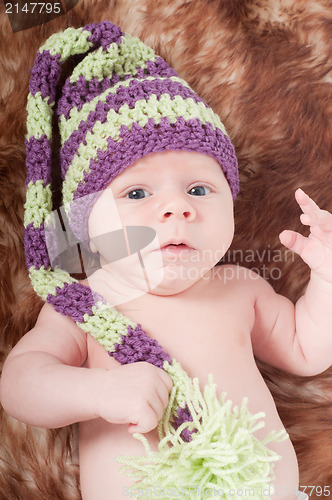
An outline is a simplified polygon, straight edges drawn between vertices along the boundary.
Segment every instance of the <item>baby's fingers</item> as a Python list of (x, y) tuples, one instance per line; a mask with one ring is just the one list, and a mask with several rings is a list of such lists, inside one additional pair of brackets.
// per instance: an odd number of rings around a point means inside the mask
[(131, 435), (136, 432), (141, 433), (145, 433), (149, 432), (155, 428), (158, 424), (159, 418), (158, 414), (155, 409), (148, 405), (146, 405), (141, 413), (132, 418), (131, 422), (128, 426), (128, 431)]
[(295, 196), (298, 203), (303, 212), (300, 217), (302, 224), (312, 226), (318, 226), (322, 229), (326, 231), (332, 231), (332, 214), (325, 210), (321, 210), (317, 204), (301, 189), (296, 189)]
[(312, 214), (303, 213), (300, 217), (302, 224), (307, 225), (313, 227), (318, 227), (324, 231), (332, 231), (332, 214), (327, 211), (319, 209), (319, 212)]
[(279, 236), (280, 240), (283, 245), (299, 255), (301, 255), (305, 246), (307, 239), (307, 238), (298, 233), (294, 231), (288, 230), (284, 230)]

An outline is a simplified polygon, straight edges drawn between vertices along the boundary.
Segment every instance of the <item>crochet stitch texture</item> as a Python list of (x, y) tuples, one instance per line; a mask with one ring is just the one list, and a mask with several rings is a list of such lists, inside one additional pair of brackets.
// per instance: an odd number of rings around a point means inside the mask
[(147, 154), (169, 150), (196, 151), (211, 156), (219, 163), (228, 181), (234, 200), (238, 192), (238, 170), (234, 149), (219, 118), (212, 110), (165, 61), (139, 40), (123, 33), (119, 27), (106, 21), (52, 35), (39, 50), (31, 74), (27, 108), (28, 112), (26, 144), (27, 190), (24, 221), (26, 261), (32, 284), (36, 292), (62, 314), (71, 316), (78, 325), (94, 337), (121, 364), (146, 361), (166, 370), (174, 383), (167, 409), (159, 426), (160, 454), (151, 453), (144, 437), (137, 436), (145, 445), (148, 456), (123, 459), (129, 473), (139, 480), (140, 488), (159, 483), (197, 484), (206, 488), (215, 485), (223, 489), (252, 487), (256, 490), (266, 488), (272, 480), (272, 463), (280, 458), (265, 446), (267, 442), (284, 438), (283, 433), (270, 435), (263, 444), (255, 438), (254, 432), (264, 424), (258, 421), (263, 415), (250, 415), (244, 401), (241, 409), (235, 408), (225, 395), (218, 401), (212, 379), (202, 395), (197, 380), (191, 380), (179, 364), (168, 355), (156, 341), (150, 338), (142, 328), (113, 308), (100, 296), (96, 303), (96, 294), (58, 267), (52, 267), (45, 237), (45, 227), (52, 212), (51, 163), (52, 120), (56, 89), (60, 76), (62, 64), (72, 55), (85, 54), (63, 86), (57, 109), (61, 142), (60, 160), (63, 182), (63, 201), (72, 230), (81, 242), (88, 242), (87, 221), (96, 197), (122, 170)]

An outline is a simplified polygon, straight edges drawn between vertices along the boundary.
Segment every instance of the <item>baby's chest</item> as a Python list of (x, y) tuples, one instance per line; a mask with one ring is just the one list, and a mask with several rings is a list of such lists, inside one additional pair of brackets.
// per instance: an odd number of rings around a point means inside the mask
[(252, 327), (252, 317), (249, 311), (232, 310), (229, 303), (228, 307), (210, 308), (192, 308), (188, 311), (184, 310), (181, 314), (174, 314), (164, 318), (159, 329), (156, 325), (151, 326), (154, 336), (159, 343), (172, 357), (179, 361), (191, 377), (198, 377), (205, 380), (209, 373), (213, 373), (216, 378), (232, 377), (235, 367), (241, 366), (243, 370), (247, 365), (252, 364), (253, 358), (250, 332)]
[[(167, 306), (154, 304), (155, 308), (150, 306), (148, 312), (141, 308), (131, 311), (131, 317), (136, 323), (140, 324), (149, 336), (156, 340), (171, 357), (181, 363), (190, 376), (205, 380), (209, 372), (218, 378), (232, 377), (236, 366), (241, 366), (243, 371), (247, 365), (253, 361), (250, 333), (253, 320), (253, 313), (249, 307), (234, 307), (231, 301), (226, 301), (222, 304), (214, 304), (208, 301), (202, 304), (185, 303), (179, 304), (174, 301), (168, 301)], [(88, 358), (86, 366), (91, 367), (102, 367), (110, 369), (117, 364), (114, 359), (107, 354), (102, 346), (88, 337)]]
[(227, 348), (227, 345), (242, 347), (246, 341), (250, 341), (250, 333), (255, 319), (253, 305), (247, 297), (234, 296), (230, 293), (222, 298), (213, 293), (208, 294), (195, 300), (182, 301), (172, 300), (156, 302), (156, 307), (151, 307), (149, 314), (145, 315), (142, 325), (164, 346), (170, 349), (185, 346), (202, 350), (205, 346), (209, 348), (220, 343)]

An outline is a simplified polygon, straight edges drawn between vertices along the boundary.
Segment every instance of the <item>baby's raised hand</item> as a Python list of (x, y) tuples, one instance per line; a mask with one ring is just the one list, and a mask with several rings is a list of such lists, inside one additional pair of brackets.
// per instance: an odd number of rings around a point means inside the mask
[(279, 236), (281, 243), (299, 255), (309, 266), (314, 273), (322, 279), (332, 284), (332, 214), (325, 210), (321, 210), (311, 198), (302, 189), (298, 189), (295, 193), (295, 197), (303, 212), (300, 217), (302, 224), (310, 226), (310, 235), (306, 237), (294, 231), (288, 230), (283, 231)]
[(132, 433), (136, 432), (145, 433), (150, 431), (156, 427), (168, 402), (169, 393), (172, 387), (172, 381), (168, 374), (163, 370), (147, 362), (139, 362), (121, 366), (105, 372), (103, 381), (104, 385), (98, 396), (98, 416), (114, 424), (129, 424), (128, 431)]

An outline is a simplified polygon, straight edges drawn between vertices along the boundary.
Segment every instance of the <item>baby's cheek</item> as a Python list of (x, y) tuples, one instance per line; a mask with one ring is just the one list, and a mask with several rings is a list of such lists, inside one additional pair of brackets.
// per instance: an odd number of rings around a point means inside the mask
[(236, 344), (240, 347), (243, 347), (246, 343), (247, 338), (244, 332), (242, 331), (237, 331), (235, 335), (235, 340)]

